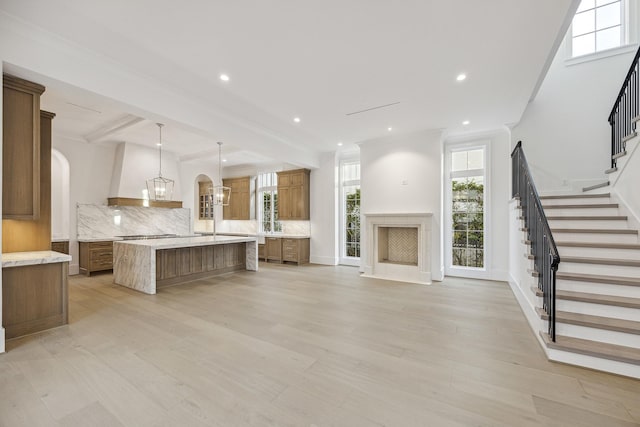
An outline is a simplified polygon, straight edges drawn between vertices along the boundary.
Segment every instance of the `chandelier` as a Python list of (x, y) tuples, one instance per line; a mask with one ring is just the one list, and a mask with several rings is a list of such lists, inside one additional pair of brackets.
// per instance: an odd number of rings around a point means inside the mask
[(219, 165), (218, 172), (218, 185), (214, 185), (212, 188), (212, 201), (214, 205), (224, 206), (228, 206), (230, 201), (231, 192), (231, 188), (223, 185), (223, 182), (221, 177), (222, 173), (222, 161), (221, 150), (222, 142), (217, 142), (219, 149), (218, 161)]
[(171, 200), (174, 184), (174, 180), (169, 179), (162, 176), (162, 130), (163, 124), (157, 123), (159, 130), (159, 141), (157, 144), (159, 148), (159, 172), (157, 177), (147, 180), (146, 184), (149, 197), (152, 200), (160, 201), (165, 200)]

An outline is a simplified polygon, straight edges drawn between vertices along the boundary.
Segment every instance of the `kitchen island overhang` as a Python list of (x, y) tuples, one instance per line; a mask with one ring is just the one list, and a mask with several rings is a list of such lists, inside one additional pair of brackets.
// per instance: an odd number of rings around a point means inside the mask
[(155, 294), (160, 287), (172, 285), (240, 270), (258, 271), (258, 246), (256, 237), (217, 236), (198, 236), (145, 240), (115, 241), (113, 245), (113, 271), (115, 283), (148, 294)]

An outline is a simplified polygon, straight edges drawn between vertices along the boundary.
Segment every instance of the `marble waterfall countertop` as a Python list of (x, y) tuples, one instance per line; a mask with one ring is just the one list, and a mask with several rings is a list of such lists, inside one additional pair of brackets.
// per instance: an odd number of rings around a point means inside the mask
[(246, 258), (246, 270), (258, 271), (258, 262), (257, 253), (258, 246), (256, 237), (218, 236), (198, 236), (196, 237), (184, 237), (138, 240), (114, 241), (113, 261), (114, 280), (116, 284), (134, 289), (147, 294), (155, 294), (157, 290), (156, 250), (231, 244), (236, 243), (246, 243), (245, 254)]
[[(300, 234), (294, 234), (272, 233), (257, 233), (253, 234), (234, 232), (218, 232), (216, 236), (235, 236), (258, 237), (271, 237), (282, 238), (299, 239), (310, 238), (310, 235)], [(205, 236), (211, 236), (214, 234), (211, 232), (205, 232), (195, 231), (195, 233)]]
[(70, 255), (65, 254), (53, 251), (31, 251), (27, 252), (20, 252), (2, 253), (2, 268), (16, 267), (32, 265), (66, 262), (70, 262), (72, 258)]

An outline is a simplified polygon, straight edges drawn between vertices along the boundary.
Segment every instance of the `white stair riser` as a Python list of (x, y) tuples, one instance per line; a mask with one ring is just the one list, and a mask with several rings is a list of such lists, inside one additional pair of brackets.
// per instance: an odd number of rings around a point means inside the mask
[(621, 249), (599, 248), (571, 247), (567, 246), (558, 246), (558, 250), (561, 258), (566, 256), (601, 258), (624, 259), (631, 259), (640, 260), (640, 249)]
[(613, 276), (634, 277), (640, 278), (640, 267), (621, 266), (615, 265), (589, 264), (568, 262), (566, 260), (560, 262), (558, 272), (589, 274)]
[(559, 299), (556, 299), (556, 310), (577, 313), (606, 317), (628, 320), (635, 321), (640, 321), (640, 309), (589, 303)]
[(620, 215), (618, 208), (556, 208), (552, 209), (548, 208), (549, 209), (544, 209), (546, 216), (613, 216)]
[(627, 229), (629, 228), (627, 220), (548, 220), (549, 224), (552, 229), (556, 228), (591, 229)]
[(640, 298), (640, 286), (631, 286), (608, 284), (585, 282), (556, 279), (556, 288), (562, 290), (581, 292), (596, 293), (607, 295), (628, 297), (633, 298)]
[(541, 199), (543, 207), (548, 206), (567, 205), (590, 204), (605, 204), (612, 203), (610, 197), (599, 197), (597, 198), (572, 198), (550, 199)]
[(587, 327), (556, 322), (556, 334), (566, 336), (602, 342), (619, 345), (636, 348), (640, 348), (640, 335), (630, 334), (619, 332)]
[(634, 234), (622, 234), (600, 233), (575, 233), (570, 231), (568, 232), (560, 232), (552, 230), (555, 241), (587, 242), (598, 243), (613, 243), (638, 244), (638, 235)]

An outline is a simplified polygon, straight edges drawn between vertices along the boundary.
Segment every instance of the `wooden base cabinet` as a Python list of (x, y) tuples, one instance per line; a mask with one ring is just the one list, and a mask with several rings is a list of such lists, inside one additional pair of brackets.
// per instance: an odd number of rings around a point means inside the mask
[(246, 270), (246, 243), (228, 243), (230, 244), (156, 250), (156, 288), (173, 285), (201, 278), (209, 277), (233, 271)]
[(113, 241), (97, 241), (95, 242), (79, 242), (79, 261), (80, 273), (90, 276), (93, 272), (110, 270), (113, 269)]
[(310, 239), (306, 238), (282, 238), (282, 260), (286, 262), (294, 262), (298, 264), (302, 264), (309, 263)]
[(258, 258), (267, 261), (290, 262), (294, 262), (298, 264), (302, 264), (309, 263), (310, 243), (310, 238), (292, 238), (270, 237), (266, 237), (263, 254), (260, 253), (260, 244), (259, 249)]
[(67, 254), (69, 254), (69, 241), (58, 241), (56, 242), (51, 242), (51, 250), (57, 252)]
[(68, 262), (56, 263), (4, 268), (2, 270), (2, 321), (7, 339), (13, 338), (68, 324)]

